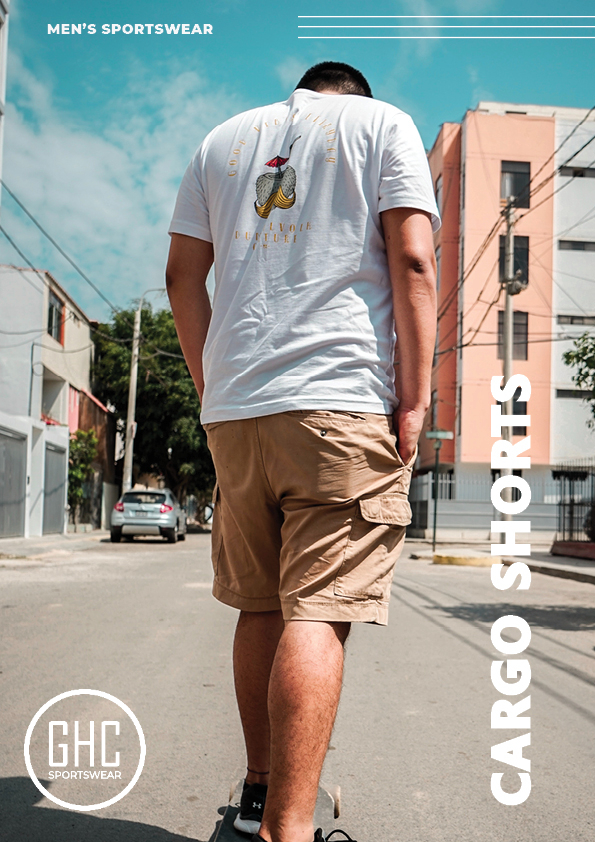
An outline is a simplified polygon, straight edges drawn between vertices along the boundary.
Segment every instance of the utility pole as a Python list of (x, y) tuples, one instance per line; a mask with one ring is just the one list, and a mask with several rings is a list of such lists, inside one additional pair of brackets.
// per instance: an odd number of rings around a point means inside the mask
[(135, 313), (134, 320), (131, 363), (130, 373), (127, 417), (122, 489), (123, 493), (130, 490), (132, 485), (133, 451), (136, 426), (135, 417), (137, 382), (140, 335), (141, 314), (144, 295), (140, 300), (138, 308)]
[(432, 550), (435, 551), (436, 545), (437, 517), (439, 493), (439, 481), (440, 451), (443, 440), (453, 440), (455, 434), (451, 431), (439, 430), (426, 431), (426, 439), (434, 439), (435, 459), (435, 463), (433, 479), (433, 527)]
[[(514, 271), (514, 230), (515, 226), (514, 205), (514, 196), (509, 196), (506, 201), (505, 214), (506, 222), (504, 276), (502, 283), (505, 292), (505, 301), (503, 331), (503, 372), (505, 385), (513, 374), (514, 325), (513, 297), (525, 289), (526, 285)], [(512, 397), (503, 404), (503, 414), (510, 416), (514, 414), (514, 401)], [(502, 439), (511, 442), (513, 435), (513, 426), (502, 427)], [(503, 498), (505, 502), (512, 502), (512, 487), (503, 490)], [(511, 468), (502, 468), (500, 476), (511, 476), (513, 472)], [(508, 513), (501, 513), (501, 519), (509, 521), (513, 517)]]
[(123, 493), (130, 490), (132, 486), (133, 455), (136, 426), (135, 415), (140, 338), (141, 316), (144, 297), (149, 293), (155, 291), (164, 292), (163, 288), (154, 288), (144, 292), (140, 299), (134, 318), (131, 363), (130, 374), (126, 431), (122, 489)]

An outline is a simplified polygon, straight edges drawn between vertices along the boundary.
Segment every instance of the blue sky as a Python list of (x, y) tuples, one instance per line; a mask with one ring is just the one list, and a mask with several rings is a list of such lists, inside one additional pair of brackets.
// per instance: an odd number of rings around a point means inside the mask
[[(298, 15), (321, 15), (320, 3), (306, 2), (226, 0), (200, 3), (195, 0), (95, 2), (65, 0), (36, 3), (11, 1), (3, 179), (117, 306), (124, 306), (146, 289), (161, 285), (168, 244), (167, 227), (181, 174), (198, 144), (211, 127), (234, 113), (270, 101), (286, 98), (307, 66), (324, 59), (346, 61), (363, 70), (376, 96), (403, 108), (413, 116), (429, 148), (442, 122), (458, 120), (481, 99), (588, 107), (595, 103), (592, 75), (595, 40), (298, 40), (298, 22)], [(580, 15), (595, 11), (591, 3), (577, 1), (570, 8), (552, 0), (519, 3), (476, 0), (382, 2), (371, 7), (344, 0), (325, 3), (325, 15), (356, 15), (371, 10), (376, 15)], [(2, 223), (32, 262), (53, 272), (92, 317), (106, 318), (108, 309), (18, 211), (6, 193), (2, 200)], [(214, 35), (47, 35), (47, 23), (117, 23), (211, 23)], [(0, 262), (22, 264), (22, 259), (2, 240)], [(415, 19), (377, 23), (428, 23)]]

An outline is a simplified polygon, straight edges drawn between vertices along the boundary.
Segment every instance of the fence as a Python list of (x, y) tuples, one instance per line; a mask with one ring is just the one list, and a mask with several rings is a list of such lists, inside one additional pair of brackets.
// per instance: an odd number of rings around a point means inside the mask
[[(438, 499), (468, 501), (477, 502), (490, 501), (491, 490), (495, 477), (491, 475), (490, 471), (486, 469), (485, 474), (473, 473), (461, 473), (457, 475), (453, 472), (439, 472), (438, 477)], [(532, 476), (528, 471), (524, 476), (531, 488), (531, 499), (533, 503), (558, 503), (561, 493), (559, 483), (556, 479), (542, 475)], [(412, 479), (410, 500), (428, 500), (434, 498), (433, 475), (432, 471), (417, 476)]]
[[(490, 521), (499, 517), (491, 503), (491, 491), (495, 476), (487, 465), (484, 470), (454, 472), (449, 470), (438, 473), (438, 525), (444, 529), (475, 530), (480, 529), (489, 530)], [(558, 513), (557, 505), (561, 499), (560, 482), (549, 472), (527, 472), (523, 474), (531, 489), (531, 517), (533, 529), (554, 534)], [(412, 510), (411, 534), (428, 529), (433, 516), (434, 492), (434, 473), (430, 472), (413, 477), (409, 499)]]
[(559, 485), (560, 490), (557, 511), (557, 540), (561, 541), (584, 542), (595, 542), (595, 459), (583, 459), (561, 464), (556, 467), (552, 472)]

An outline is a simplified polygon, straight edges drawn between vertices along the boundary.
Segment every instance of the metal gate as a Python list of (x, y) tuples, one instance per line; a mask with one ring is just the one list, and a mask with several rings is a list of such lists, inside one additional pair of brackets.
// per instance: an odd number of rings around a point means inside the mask
[(45, 457), (44, 499), (43, 522), (43, 534), (54, 533), (62, 533), (64, 528), (65, 513), (66, 467), (66, 451), (53, 445), (46, 444)]
[(0, 537), (11, 537), (24, 535), (25, 520), (27, 445), (26, 438), (5, 430), (0, 430)]

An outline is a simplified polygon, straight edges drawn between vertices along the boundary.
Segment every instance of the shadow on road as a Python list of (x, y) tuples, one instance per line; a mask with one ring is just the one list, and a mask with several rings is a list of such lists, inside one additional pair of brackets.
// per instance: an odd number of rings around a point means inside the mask
[(466, 604), (447, 606), (432, 606), (431, 610), (435, 610), (455, 618), (467, 621), (475, 621), (491, 624), (500, 617), (507, 615), (519, 615), (528, 622), (530, 626), (548, 629), (574, 631), (595, 630), (595, 611), (593, 607), (569, 605), (534, 606), (503, 603), (466, 603)]
[[(99, 817), (60, 808), (35, 807), (43, 796), (28, 777), (0, 778), (0, 821), (2, 842), (70, 842), (201, 842), (193, 837), (179, 835), (152, 825), (131, 821)], [(48, 789), (49, 781), (40, 781)]]

